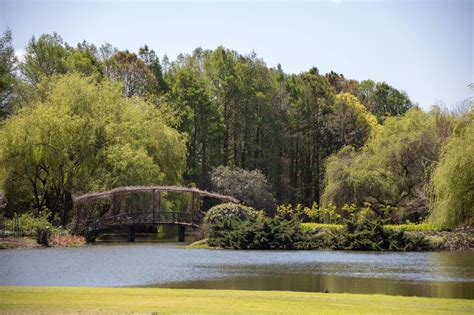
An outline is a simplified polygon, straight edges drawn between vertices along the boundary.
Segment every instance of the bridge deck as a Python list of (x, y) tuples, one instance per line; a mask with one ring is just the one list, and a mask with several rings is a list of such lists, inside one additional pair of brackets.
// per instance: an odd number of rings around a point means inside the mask
[(119, 227), (136, 226), (167, 224), (172, 224), (193, 227), (197, 227), (200, 225), (192, 221), (193, 219), (191, 213), (185, 212), (162, 211), (158, 212), (148, 211), (139, 211), (141, 212), (121, 213), (116, 215), (103, 217), (86, 221), (81, 224), (81, 227), (77, 226), (77, 230), (85, 233)]

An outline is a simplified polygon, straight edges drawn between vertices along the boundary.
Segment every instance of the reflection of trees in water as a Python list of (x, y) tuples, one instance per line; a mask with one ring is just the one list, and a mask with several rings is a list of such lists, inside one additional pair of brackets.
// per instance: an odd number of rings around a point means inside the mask
[[(454, 298), (464, 294), (471, 294), (465, 297), (468, 298), (474, 298), (474, 279), (473, 254), (468, 252), (435, 252), (430, 253), (431, 271), (435, 278), (440, 280), (431, 286), (431, 294), (434, 296), (440, 296)], [(464, 286), (459, 282), (464, 282)], [(469, 291), (471, 293), (463, 292), (465, 291)]]
[[(384, 278), (367, 278), (335, 275), (335, 264), (319, 264), (315, 266), (293, 266), (289, 265), (267, 266), (222, 266), (220, 272), (229, 276), (218, 279), (189, 281), (173, 284), (172, 287), (189, 288), (230, 289), (265, 290), (281, 290), (315, 292), (323, 292), (327, 289), (330, 293), (344, 293), (377, 294), (455, 298), (474, 298), (474, 282), (445, 282), (401, 280)], [(440, 255), (436, 258), (449, 260), (440, 264), (453, 266), (462, 265), (468, 268), (467, 255), (461, 258), (462, 262), (456, 260), (456, 255), (451, 256), (452, 252), (447, 255)]]

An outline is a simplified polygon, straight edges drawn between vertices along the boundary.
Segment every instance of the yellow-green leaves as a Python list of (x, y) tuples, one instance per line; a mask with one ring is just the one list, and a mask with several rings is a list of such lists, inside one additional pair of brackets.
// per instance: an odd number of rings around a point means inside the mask
[(121, 86), (108, 81), (97, 82), (94, 78), (84, 77), (77, 73), (45, 79), (37, 88), (38, 100), (8, 120), (1, 129), (0, 152), (0, 164), (10, 185), (4, 185), (8, 200), (15, 200), (19, 187), (27, 187), (27, 194), (21, 197), (39, 210), (42, 206), (55, 207), (54, 212), (63, 208), (62, 202), (67, 194), (81, 193), (97, 189), (105, 189), (123, 185), (146, 184), (177, 184), (180, 180), (184, 168), (186, 153), (184, 137), (174, 129), (168, 126), (166, 115), (154, 106), (139, 98), (128, 98), (123, 94)]
[(332, 115), (330, 115), (332, 132), (334, 133), (334, 140), (339, 143), (340, 146), (351, 145), (357, 148), (361, 147), (366, 143), (367, 139), (375, 133), (380, 127), (375, 116), (366, 109), (355, 96), (349, 93), (341, 93), (335, 96)]
[(443, 227), (452, 228), (461, 225), (474, 225), (474, 112), (469, 112), (460, 122), (453, 137), (448, 142), (444, 148), (440, 161), (436, 167), (432, 177), (432, 185), (433, 193), (431, 221)]

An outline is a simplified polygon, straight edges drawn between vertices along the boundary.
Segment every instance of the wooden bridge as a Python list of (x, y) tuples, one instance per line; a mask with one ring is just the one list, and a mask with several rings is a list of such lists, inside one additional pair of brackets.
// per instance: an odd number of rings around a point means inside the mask
[(178, 241), (184, 241), (186, 227), (199, 228), (202, 222), (202, 198), (209, 198), (221, 201), (239, 203), (236, 198), (192, 188), (173, 186), (127, 186), (113, 189), (109, 191), (85, 194), (74, 198), (75, 208), (75, 216), (72, 229), (75, 234), (84, 235), (88, 241), (92, 241), (105, 231), (112, 229), (128, 229), (128, 241), (135, 241), (135, 232), (137, 228), (155, 227), (160, 224), (169, 224), (178, 226)]

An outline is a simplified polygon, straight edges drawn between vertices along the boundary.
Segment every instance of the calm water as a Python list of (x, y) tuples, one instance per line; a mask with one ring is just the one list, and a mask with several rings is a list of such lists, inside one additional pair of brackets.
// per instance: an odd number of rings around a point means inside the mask
[(103, 286), (122, 286), (235, 289), (312, 291), (319, 292), (327, 289), (332, 292), (372, 293), (474, 299), (474, 253), (452, 253), (448, 252), (428, 253), (389, 253), (322, 251), (246, 251), (187, 249), (176, 248), (174, 244), (137, 243), (133, 244), (104, 244), (75, 248), (57, 248), (25, 250), (0, 250), (0, 285)]

